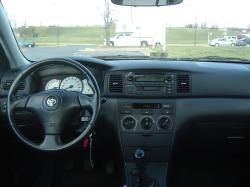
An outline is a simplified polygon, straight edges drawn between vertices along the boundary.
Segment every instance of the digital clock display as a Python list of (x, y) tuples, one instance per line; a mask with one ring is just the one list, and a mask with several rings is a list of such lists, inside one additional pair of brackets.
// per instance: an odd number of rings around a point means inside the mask
[(160, 109), (162, 107), (161, 104), (157, 103), (134, 103), (133, 106), (133, 108), (138, 109)]
[(141, 76), (136, 76), (135, 79), (136, 82), (163, 82), (164, 80), (164, 76), (156, 75), (145, 75)]

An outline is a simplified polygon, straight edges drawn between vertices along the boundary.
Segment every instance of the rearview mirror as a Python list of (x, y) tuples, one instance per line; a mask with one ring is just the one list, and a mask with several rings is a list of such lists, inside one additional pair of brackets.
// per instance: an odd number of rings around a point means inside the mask
[(113, 3), (117, 5), (132, 6), (163, 6), (174, 5), (179, 4), (183, 2), (183, 0), (111, 0), (112, 2)]

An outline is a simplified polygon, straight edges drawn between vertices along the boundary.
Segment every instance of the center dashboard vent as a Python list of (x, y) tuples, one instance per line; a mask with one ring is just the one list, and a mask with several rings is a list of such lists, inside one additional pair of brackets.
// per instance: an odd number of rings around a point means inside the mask
[[(15, 80), (5, 80), (3, 81), (2, 82), (2, 89), (5, 90), (9, 90), (14, 81)], [(18, 89), (19, 90), (25, 90), (25, 81), (21, 81), (19, 86)]]
[(177, 74), (177, 94), (190, 94), (191, 92), (191, 75), (189, 74)]
[(123, 93), (123, 78), (122, 74), (110, 74), (109, 77), (109, 92), (112, 93)]

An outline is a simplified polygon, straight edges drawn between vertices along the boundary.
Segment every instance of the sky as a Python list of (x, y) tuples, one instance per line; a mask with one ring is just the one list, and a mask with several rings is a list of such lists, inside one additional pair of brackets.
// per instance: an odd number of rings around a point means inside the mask
[[(184, 26), (187, 24), (202, 23), (206, 22), (210, 26), (215, 24), (222, 28), (229, 27), (235, 27), (246, 28), (250, 23), (250, 13), (249, 9), (250, 5), (250, 1), (248, 0), (183, 0), (183, 3), (178, 5), (161, 7), (131, 7), (112, 5), (111, 4), (112, 16), (119, 25), (132, 23), (136, 25), (143, 25), (153, 27), (159, 25), (165, 25), (174, 27), (178, 26), (179, 27)], [(21, 26), (25, 24), (28, 26), (50, 25), (69, 26), (103, 25), (102, 13), (104, 9), (104, 0), (1, 0), (12, 23), (14, 23), (18, 26)]]

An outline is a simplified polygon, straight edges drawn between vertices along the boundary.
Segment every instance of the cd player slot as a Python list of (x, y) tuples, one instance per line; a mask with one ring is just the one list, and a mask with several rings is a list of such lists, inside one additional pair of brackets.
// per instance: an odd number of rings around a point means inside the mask
[(163, 90), (164, 87), (160, 86), (137, 86), (136, 89), (138, 91), (159, 91)]

